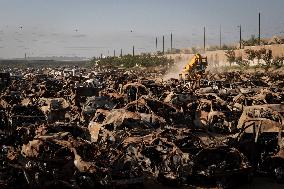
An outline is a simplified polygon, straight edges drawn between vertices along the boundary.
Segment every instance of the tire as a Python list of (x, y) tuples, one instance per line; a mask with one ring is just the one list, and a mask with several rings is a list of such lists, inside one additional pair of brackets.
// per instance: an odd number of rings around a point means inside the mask
[(275, 179), (277, 183), (283, 183), (284, 181), (284, 168), (281, 166), (277, 166), (279, 167), (274, 167), (273, 170), (273, 174)]

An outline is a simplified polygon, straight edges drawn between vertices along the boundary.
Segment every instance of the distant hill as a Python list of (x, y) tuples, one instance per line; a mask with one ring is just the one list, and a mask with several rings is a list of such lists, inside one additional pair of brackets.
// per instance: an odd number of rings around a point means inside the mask
[[(47, 57), (27, 57), (26, 60), (47, 60), (60, 61), (85, 61), (90, 59), (85, 57), (80, 57), (74, 56), (76, 57), (59, 56), (49, 56)], [(15, 58), (17, 59), (13, 59), (16, 60), (25, 60), (24, 58)]]
[(80, 66), (84, 67), (89, 66), (89, 61), (85, 60), (68, 60), (64, 59), (60, 60), (42, 59), (35, 60), (37, 59), (32, 60), (28, 59), (27, 60), (21, 59), (0, 59), (0, 69), (3, 68), (11, 68), (15, 67), (20, 68), (36, 68), (53, 67), (64, 66), (62, 67), (68, 66), (66, 67), (73, 66)]

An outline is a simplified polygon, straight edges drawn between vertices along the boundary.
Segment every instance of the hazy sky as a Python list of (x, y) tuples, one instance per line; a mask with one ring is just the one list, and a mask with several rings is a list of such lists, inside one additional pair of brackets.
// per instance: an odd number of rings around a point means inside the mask
[(161, 49), (162, 35), (165, 35), (165, 45), (166, 49), (170, 47), (170, 33), (173, 32), (174, 47), (181, 48), (202, 45), (203, 26), (206, 26), (208, 44), (219, 44), (219, 28), (221, 23), (224, 43), (235, 43), (238, 39), (238, 25), (242, 24), (244, 38), (258, 33), (258, 12), (261, 12), (263, 37), (269, 37), (273, 35), (284, 35), (284, 0), (0, 0), (0, 58), (23, 57), (26, 52), (28, 56), (83, 56), (88, 57), (97, 56), (102, 53), (106, 55), (112, 55), (115, 48), (117, 55), (123, 48), (123, 53), (130, 53), (134, 44), (137, 52), (149, 52), (155, 50), (155, 37), (158, 36), (159, 49)]

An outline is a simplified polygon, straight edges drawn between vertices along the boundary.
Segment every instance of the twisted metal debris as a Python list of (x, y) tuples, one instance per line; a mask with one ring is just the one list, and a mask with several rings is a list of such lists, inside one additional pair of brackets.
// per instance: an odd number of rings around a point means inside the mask
[(274, 75), (267, 73), (257, 73), (253, 74), (234, 72), (207, 75), (206, 79), (202, 81), (200, 89), (194, 90), (185, 82), (173, 79), (164, 81), (155, 77), (160, 74), (142, 71), (106, 70), (93, 72), (82, 69), (79, 75), (58, 75), (56, 70), (43, 69), (34, 71), (26, 70), (0, 74), (1, 80), (0, 118), (0, 188), (98, 188), (141, 187), (146, 183), (153, 182), (171, 186), (214, 184), (225, 188), (229, 188), (247, 182), (260, 173), (271, 176), (279, 182), (284, 181), (283, 124), (283, 115), (284, 111), (283, 98), (284, 75)]

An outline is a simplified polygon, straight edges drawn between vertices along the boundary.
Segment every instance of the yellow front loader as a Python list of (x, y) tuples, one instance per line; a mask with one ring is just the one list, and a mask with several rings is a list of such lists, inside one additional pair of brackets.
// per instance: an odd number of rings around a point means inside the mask
[(207, 58), (208, 57), (203, 57), (199, 54), (195, 54), (194, 56), (187, 64), (184, 68), (179, 75), (180, 79), (184, 81), (192, 82), (193, 84), (197, 84), (199, 85), (200, 80), (205, 73), (205, 71), (208, 65)]

